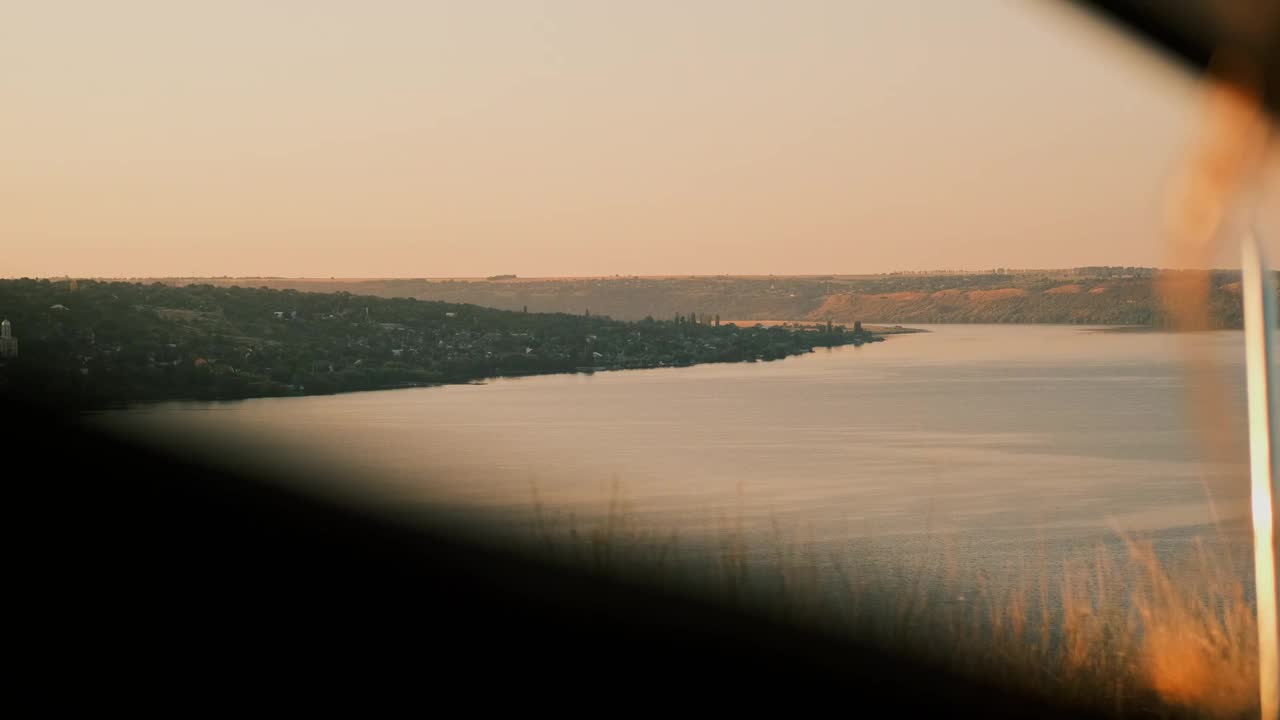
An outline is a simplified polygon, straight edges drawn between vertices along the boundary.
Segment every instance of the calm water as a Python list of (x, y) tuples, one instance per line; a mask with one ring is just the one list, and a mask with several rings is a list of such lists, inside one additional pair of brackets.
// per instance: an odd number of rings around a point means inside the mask
[[(1169, 553), (1185, 552), (1187, 540), (1247, 511), (1247, 459), (1244, 441), (1243, 338), (1237, 331), (1184, 336), (1136, 332), (1098, 332), (1063, 326), (927, 326), (929, 333), (895, 337), (873, 346), (839, 348), (775, 362), (498, 380), (478, 385), (210, 404), (171, 404), (104, 416), (102, 420), (122, 427), (150, 423), (207, 437), (216, 429), (244, 433), (232, 450), (247, 457), (302, 449), (332, 467), (354, 469), (361, 493), (405, 506), (434, 505), (495, 519), (501, 529), (527, 528), (535, 485), (549, 516), (587, 524), (606, 510), (616, 484), (632, 523), (693, 539), (712, 537), (739, 522), (748, 538), (803, 537), (821, 554), (856, 552), (891, 569), (921, 562), (933, 551), (925, 538), (952, 537), (965, 567), (993, 567), (1024, 556), (1038, 543), (1069, 554), (1129, 531), (1150, 534)], [(1227, 410), (1212, 422), (1233, 441), (1215, 455), (1200, 441), (1188, 402), (1185, 351), (1190, 345), (1217, 361), (1202, 381)]]

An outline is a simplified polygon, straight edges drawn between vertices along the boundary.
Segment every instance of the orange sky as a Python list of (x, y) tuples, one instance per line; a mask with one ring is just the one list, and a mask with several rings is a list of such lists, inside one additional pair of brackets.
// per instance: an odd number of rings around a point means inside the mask
[[(43, 1), (0, 6), (0, 276), (105, 275), (449, 276), (875, 272), (908, 269), (1167, 264), (1159, 219), (1168, 177), (1184, 157), (1196, 123), (1200, 88), (1154, 54), (1050, 1), (895, 2), (698, 0), (497, 2), (169, 1)], [(1280, 258), (1280, 179), (1266, 187), (1262, 218), (1273, 252)]]

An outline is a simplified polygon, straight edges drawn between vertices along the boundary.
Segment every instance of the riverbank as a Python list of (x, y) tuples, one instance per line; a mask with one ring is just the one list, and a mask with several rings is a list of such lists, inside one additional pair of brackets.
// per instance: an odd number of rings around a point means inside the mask
[(11, 321), (14, 337), (21, 341), (21, 355), (0, 363), (0, 383), (48, 395), (80, 398), (92, 404), (317, 395), (474, 381), (489, 378), (775, 360), (810, 352), (815, 348), (878, 342), (884, 335), (839, 325), (737, 326), (721, 322), (714, 313), (692, 312), (662, 319), (619, 321), (584, 310), (581, 314), (538, 313), (418, 300), (204, 285), (167, 286), (130, 283), (56, 283), (44, 280), (0, 281), (0, 313)]
[[(87, 375), (60, 377), (28, 364), (0, 364), (0, 397), (28, 397), (49, 406), (75, 412), (115, 410), (166, 402), (228, 402), (253, 399), (327, 396), (364, 392), (459, 385), (483, 385), (492, 380), (543, 376), (589, 374), (612, 371), (694, 367), (700, 365), (766, 362), (812, 353), (816, 347), (834, 347), (881, 342), (885, 339), (880, 334), (856, 336), (849, 332), (823, 345), (802, 345), (788, 349), (781, 354), (733, 359), (680, 361), (650, 360), (629, 360), (624, 363), (579, 366), (545, 370), (513, 370), (413, 381), (369, 382), (371, 376), (362, 376), (350, 386), (337, 387), (323, 374), (313, 375), (311, 381), (296, 384), (261, 380), (244, 385), (227, 387), (210, 385), (194, 388), (189, 392), (171, 392), (139, 382), (139, 378), (118, 376), (121, 382), (113, 386), (109, 377)], [(796, 330), (795, 333), (816, 334), (811, 331)], [(778, 332), (786, 328), (776, 327), (771, 332)]]
[[(791, 327), (799, 328), (820, 329), (826, 327), (826, 322), (803, 320), (725, 320), (724, 325), (732, 324), (741, 327), (754, 327), (758, 326), (767, 328), (780, 327), (784, 328)], [(893, 335), (923, 333), (929, 332), (928, 330), (897, 325), (883, 325), (863, 324), (861, 328), (874, 335)]]
[(1185, 333), (1208, 332), (1217, 332), (1225, 330), (1240, 330), (1240, 328), (1220, 328), (1214, 327), (1199, 329), (1187, 329), (1146, 325), (1126, 325), (1122, 326), (1113, 326), (1083, 329), (1084, 332), (1107, 333)]
[[(820, 322), (852, 323), (877, 319), (901, 323), (1043, 323), (1092, 325), (1157, 324), (1169, 318), (1153, 282), (1158, 278), (1178, 278), (1182, 272), (1132, 267), (1084, 267), (1080, 268), (974, 273), (796, 276), (698, 276), (579, 278), (514, 278), (496, 275), (489, 279), (244, 279), (170, 280), (166, 282), (252, 285), (312, 292), (341, 292), (469, 303), (512, 310), (581, 313), (587, 308), (619, 319), (668, 318), (691, 311), (717, 313), (723, 318), (799, 318)], [(1242, 326), (1238, 271), (1217, 270), (1186, 275), (1208, 284), (1209, 323), (1220, 328)]]

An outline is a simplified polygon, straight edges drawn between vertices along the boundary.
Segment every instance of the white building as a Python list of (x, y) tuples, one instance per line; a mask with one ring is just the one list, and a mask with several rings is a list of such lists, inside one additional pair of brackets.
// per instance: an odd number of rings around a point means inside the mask
[(0, 358), (16, 358), (18, 355), (18, 340), (12, 336), (11, 325), (9, 319), (4, 319), (0, 324)]

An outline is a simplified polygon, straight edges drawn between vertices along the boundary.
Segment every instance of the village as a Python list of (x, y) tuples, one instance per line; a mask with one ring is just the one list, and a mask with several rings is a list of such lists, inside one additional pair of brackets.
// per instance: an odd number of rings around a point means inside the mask
[[(4, 376), (33, 378), (60, 391), (114, 403), (188, 398), (217, 399), (338, 392), (478, 381), (494, 377), (686, 366), (700, 363), (769, 361), (812, 351), (815, 347), (864, 344), (884, 338), (856, 324), (851, 328), (831, 323), (789, 326), (726, 323), (715, 313), (693, 312), (626, 323), (584, 311), (581, 315), (498, 310), (471, 305), (330, 293), (311, 293), (250, 288), (84, 281), (0, 280), (0, 312), (7, 317), (0, 346)], [(23, 352), (19, 356), (17, 334), (23, 334)]]

